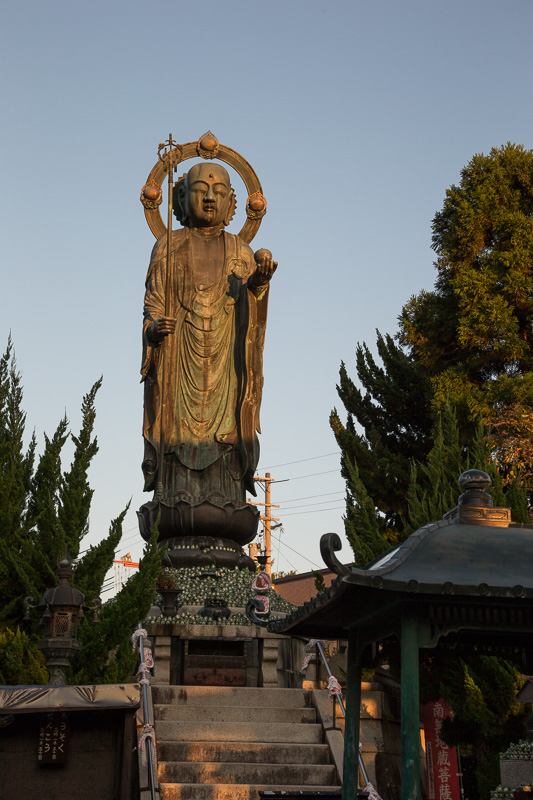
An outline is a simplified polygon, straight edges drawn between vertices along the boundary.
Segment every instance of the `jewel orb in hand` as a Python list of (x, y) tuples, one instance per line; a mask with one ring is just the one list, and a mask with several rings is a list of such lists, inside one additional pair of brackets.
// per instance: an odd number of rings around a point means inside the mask
[(263, 248), (261, 248), (254, 253), (254, 257), (257, 263), (261, 263), (267, 258), (272, 258), (272, 254), (270, 250)]

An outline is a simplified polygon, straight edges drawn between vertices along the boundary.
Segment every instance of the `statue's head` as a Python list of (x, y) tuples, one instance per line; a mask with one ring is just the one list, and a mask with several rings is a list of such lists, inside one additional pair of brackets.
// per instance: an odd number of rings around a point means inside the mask
[(186, 227), (203, 227), (226, 226), (234, 216), (236, 201), (227, 170), (219, 164), (208, 162), (194, 165), (184, 177), (174, 186), (173, 205), (175, 215), (182, 225)]

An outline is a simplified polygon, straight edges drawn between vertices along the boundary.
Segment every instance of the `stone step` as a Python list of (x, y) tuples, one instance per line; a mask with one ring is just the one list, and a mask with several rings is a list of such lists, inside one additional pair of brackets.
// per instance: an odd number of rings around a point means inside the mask
[(250, 706), (259, 707), (263, 706), (284, 708), (291, 707), (304, 707), (310, 705), (310, 692), (302, 689), (291, 689), (240, 687), (189, 686), (152, 686), (153, 704), (175, 704), (182, 705), (186, 704), (210, 706)]
[(304, 787), (308, 785), (323, 785), (335, 783), (335, 767), (331, 765), (271, 764), (241, 763), (222, 763), (208, 762), (204, 763), (186, 762), (160, 762), (158, 768), (159, 781), (167, 783), (204, 784), (272, 784), (281, 783), (294, 786)]
[(259, 724), (251, 722), (205, 722), (183, 721), (178, 724), (174, 721), (160, 720), (156, 722), (156, 736), (158, 741), (207, 742), (246, 742), (318, 744), (322, 743), (322, 726), (318, 724), (284, 723), (269, 723)]
[(232, 707), (228, 706), (223, 707), (196, 705), (162, 705), (156, 704), (154, 708), (154, 716), (156, 721), (163, 720), (209, 722), (249, 722), (261, 725), (268, 722), (291, 723), (316, 723), (316, 712), (314, 708), (300, 708), (286, 707), (278, 708), (261, 706), (257, 707), (240, 705)]
[(330, 764), (330, 752), (327, 744), (288, 744), (253, 742), (240, 743), (220, 742), (173, 742), (159, 741), (157, 748), (157, 753), (160, 761), (216, 762), (238, 762), (276, 764)]
[[(161, 800), (259, 800), (259, 790), (294, 791), (294, 785), (273, 785), (220, 784), (175, 784), (161, 783), (160, 788), (160, 794)], [(316, 785), (306, 787), (307, 792), (313, 791), (328, 792), (334, 793), (335, 798), (339, 798), (339, 786), (329, 786)]]

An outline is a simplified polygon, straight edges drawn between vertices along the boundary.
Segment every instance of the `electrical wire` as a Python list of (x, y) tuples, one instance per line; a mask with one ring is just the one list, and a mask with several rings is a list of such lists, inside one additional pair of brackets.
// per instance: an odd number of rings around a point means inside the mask
[[(282, 546), (287, 548), (316, 567), (320, 569), (322, 568), (306, 556), (305, 556), (297, 551), (293, 548), (292, 548), (284, 542), (281, 542)], [(271, 537), (278, 541), (282, 540), (280, 536), (278, 540), (276, 537)]]
[[(136, 538), (136, 534), (126, 539), (121, 539), (120, 543), (120, 547), (115, 551), (115, 554), (119, 552), (122, 548), (122, 545)], [(123, 532), (123, 536), (128, 533), (135, 530), (139, 533), (138, 527), (135, 526)], [(89, 552), (90, 547), (79, 551), (79, 555)], [(97, 546), (96, 544), (92, 547)]]
[[(328, 474), (342, 471), (338, 468), (336, 469), (330, 470), (317, 473), (310, 474), (283, 479), (285, 481), (297, 480), (305, 478), (319, 476), (319, 475)], [(272, 484), (278, 482), (277, 480), (272, 480)], [(280, 483), (282, 479), (279, 479)]]
[(329, 511), (341, 509), (345, 509), (345, 505), (337, 506), (332, 508), (324, 509), (317, 509), (310, 511), (296, 512), (292, 512), (287, 514), (283, 514), (284, 518), (290, 516), (307, 514), (312, 513), (320, 513), (325, 511)]
[(286, 466), (323, 458), (328, 457), (334, 455), (341, 455), (341, 451), (337, 451), (330, 453), (319, 456), (311, 457), (307, 458), (275, 465), (266, 467), (262, 466), (258, 467), (258, 471), (264, 471), (270, 469), (274, 469), (280, 467)]
[(301, 505), (287, 506), (285, 509), (284, 504), (280, 504), (282, 507), (280, 513), (284, 513), (284, 511), (289, 510), (300, 508), (307, 508), (311, 506), (324, 505), (329, 504), (333, 502), (338, 502), (338, 499), (333, 499), (335, 500), (323, 501), (316, 503), (305, 504)]
[(283, 528), (281, 528), (278, 540), (278, 547), (277, 556), (278, 562), (279, 564), (280, 553), (281, 539), (281, 535), (283, 531)]
[(329, 496), (333, 495), (344, 494), (344, 491), (334, 492), (324, 493), (316, 495), (306, 496), (296, 498), (292, 498), (285, 500), (281, 500), (280, 503), (284, 503), (295, 502), (302, 500), (310, 499), (314, 499), (321, 496)]

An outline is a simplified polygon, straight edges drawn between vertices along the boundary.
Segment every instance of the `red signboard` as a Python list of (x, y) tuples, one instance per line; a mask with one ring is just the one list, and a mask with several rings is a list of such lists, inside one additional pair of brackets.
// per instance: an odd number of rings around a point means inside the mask
[(461, 800), (461, 793), (457, 752), (455, 747), (449, 747), (440, 737), (443, 721), (448, 717), (453, 719), (453, 712), (443, 699), (435, 702), (429, 702), (423, 705), (422, 713), (425, 735), (428, 784), (428, 800)]

